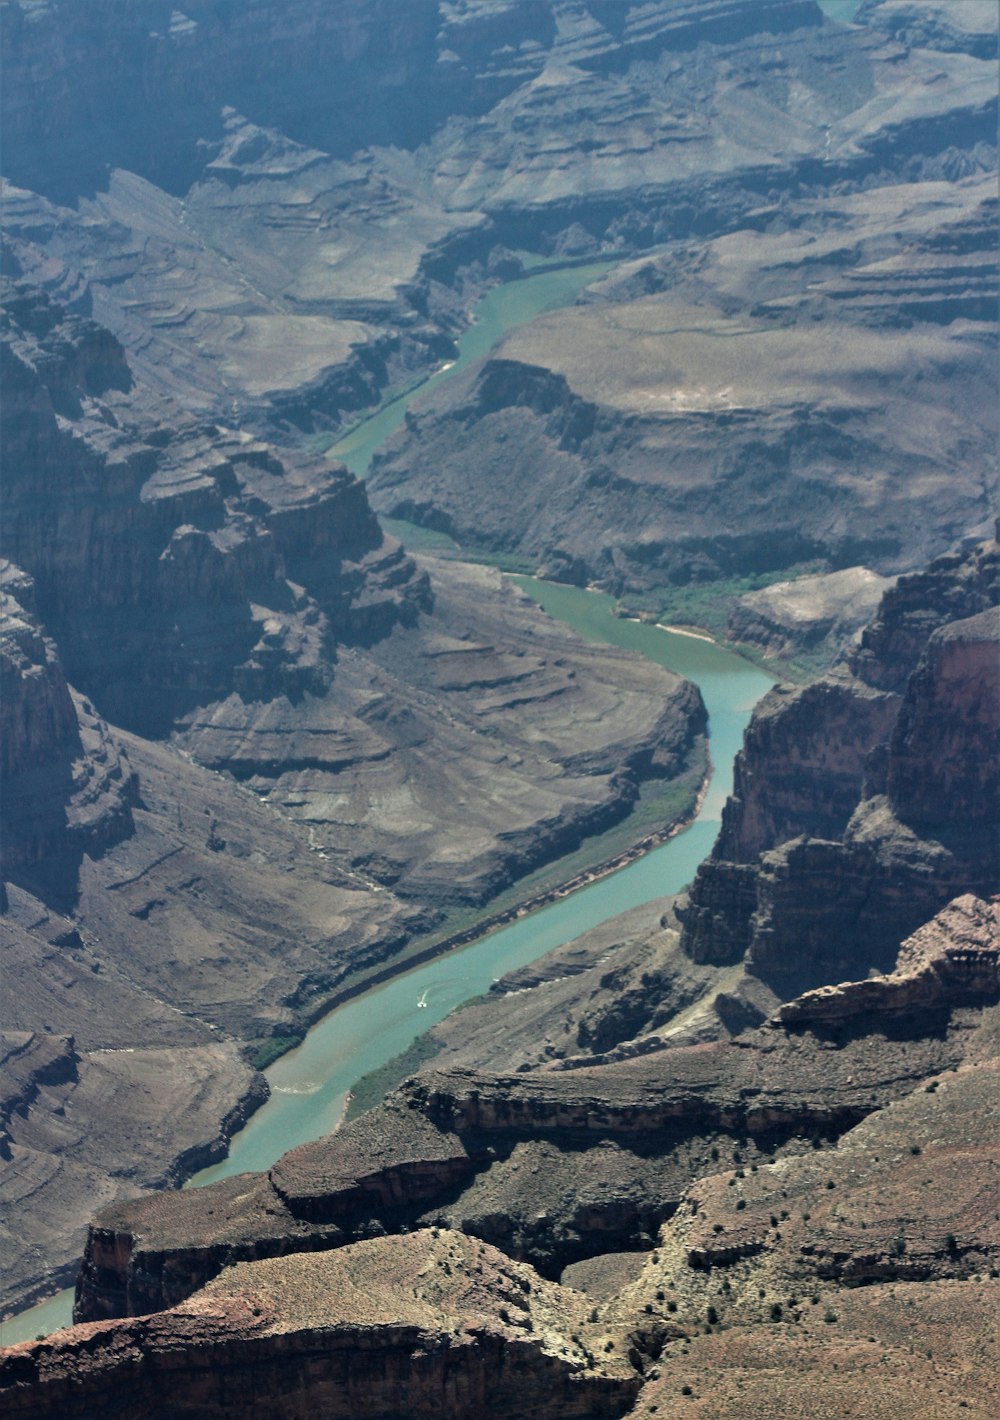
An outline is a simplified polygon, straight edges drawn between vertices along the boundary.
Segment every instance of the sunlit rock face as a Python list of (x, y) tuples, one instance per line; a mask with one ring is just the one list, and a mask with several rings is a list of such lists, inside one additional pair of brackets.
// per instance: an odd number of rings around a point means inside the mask
[(963, 889), (990, 894), (1000, 876), (997, 854), (998, 790), (993, 752), (998, 728), (998, 547), (991, 539), (960, 555), (943, 556), (927, 572), (905, 577), (889, 592), (847, 666), (801, 690), (774, 690), (756, 711), (737, 762), (734, 789), (713, 854), (700, 868), (683, 914), (685, 948), (697, 962), (737, 961), (748, 950), (752, 968), (785, 995), (825, 980), (857, 976), (870, 968), (889, 969), (900, 940)]

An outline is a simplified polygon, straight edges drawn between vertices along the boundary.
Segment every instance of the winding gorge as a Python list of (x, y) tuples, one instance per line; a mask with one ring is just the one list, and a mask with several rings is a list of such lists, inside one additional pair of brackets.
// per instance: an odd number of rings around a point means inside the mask
[(978, 0), (212, 0), (9, 0), (1, 9), (3, 72), (0, 820), (0, 1220), (3, 1407), (11, 1416), (565, 1417), (992, 1416), (997, 1408), (997, 1068), (1000, 1021), (1000, 550), (996, 538), (996, 12)]

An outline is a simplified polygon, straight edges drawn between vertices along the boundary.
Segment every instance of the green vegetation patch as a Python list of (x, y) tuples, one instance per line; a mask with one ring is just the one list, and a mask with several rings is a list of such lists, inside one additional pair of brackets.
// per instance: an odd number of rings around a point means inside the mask
[(271, 1036), (259, 1041), (248, 1042), (244, 1049), (245, 1056), (253, 1068), (263, 1071), (278, 1058), (299, 1045), (307, 1032), (304, 1027), (285, 1034)]
[(348, 1121), (365, 1113), (382, 1102), (384, 1098), (404, 1080), (417, 1072), (440, 1052), (443, 1046), (428, 1033), (420, 1036), (404, 1051), (375, 1070), (362, 1077), (352, 1088), (345, 1116)]

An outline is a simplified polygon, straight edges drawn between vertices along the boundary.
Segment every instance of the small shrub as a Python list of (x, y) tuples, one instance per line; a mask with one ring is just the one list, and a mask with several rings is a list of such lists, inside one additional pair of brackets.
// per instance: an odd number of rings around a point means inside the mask
[(777, 1322), (781, 1320), (783, 1315), (783, 1310), (781, 1304), (776, 1302), (771, 1305), (770, 1312), (770, 1316), (771, 1320)]
[(683, 1385), (680, 1393), (684, 1396), (691, 1396), (693, 1393), (692, 1387), (689, 1385)]
[(746, 1200), (741, 1198), (737, 1201), (736, 1206), (736, 1210), (739, 1211), (745, 1210), (746, 1206)]
[(838, 1319), (837, 1313), (828, 1307), (825, 1311), (824, 1316), (824, 1322), (830, 1324), (836, 1323)]
[(710, 1304), (707, 1308), (706, 1315), (706, 1319), (709, 1325), (715, 1325), (718, 1320), (718, 1315), (716, 1307)]
[(667, 1308), (668, 1312), (672, 1313), (676, 1313), (678, 1309), (678, 1303), (674, 1300), (670, 1300), (667, 1304)]
[(912, 1144), (910, 1147), (910, 1154), (916, 1156), (921, 1154), (922, 1152), (921, 1146), (918, 1144)]

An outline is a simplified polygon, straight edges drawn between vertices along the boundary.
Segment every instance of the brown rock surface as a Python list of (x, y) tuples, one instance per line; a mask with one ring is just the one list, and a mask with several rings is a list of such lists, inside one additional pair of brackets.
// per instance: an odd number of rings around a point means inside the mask
[(776, 1018), (786, 1025), (819, 1024), (877, 1015), (884, 1019), (893, 1012), (905, 1012), (910, 1019), (921, 1012), (939, 1010), (962, 1000), (987, 1001), (1000, 993), (1000, 901), (986, 903), (968, 894), (954, 901), (901, 945), (895, 970), (888, 975), (823, 987), (806, 993), (779, 1008)]
[(891, 967), (901, 940), (952, 898), (968, 890), (988, 897), (1000, 884), (1000, 789), (995, 778), (995, 749), (1000, 733), (1000, 629), (997, 622), (997, 544), (993, 540), (936, 561), (927, 572), (903, 578), (888, 592), (850, 663), (802, 690), (776, 689), (761, 703), (746, 732), (719, 838), (679, 912), (684, 924), (684, 946), (696, 962), (733, 963), (747, 953), (751, 970), (786, 998), (810, 987)]
[(749, 1415), (795, 1420), (923, 1420), (930, 1410), (943, 1420), (990, 1420), (998, 1403), (995, 1283), (986, 1280), (929, 1282), (906, 1291), (883, 1285), (847, 1293), (819, 1292), (794, 1326), (783, 1321), (734, 1326), (711, 1334), (693, 1334), (662, 1352), (629, 1417), (634, 1420), (687, 1420), (693, 1414), (717, 1420), (742, 1420)]
[[(692, 1184), (738, 1138), (741, 1157), (756, 1168), (776, 1150), (787, 1157), (822, 1139), (833, 1140), (944, 1068), (989, 1057), (990, 1039), (981, 1008), (996, 996), (995, 968), (985, 993), (962, 975), (949, 986), (947, 975), (930, 1005), (936, 1012), (932, 1031), (921, 1014), (872, 1011), (865, 985), (843, 989), (846, 1006), (831, 1018), (806, 1006), (762, 1030), (699, 1046), (676, 1046), (650, 1038), (635, 1055), (599, 1063), (585, 1057), (508, 1076), (452, 1068), (424, 1072), (371, 1111), (328, 1137), (290, 1152), (263, 1176), (239, 1186), (230, 1181), (172, 1200), (166, 1197), (105, 1209), (93, 1226), (79, 1292), (79, 1315), (84, 1319), (174, 1305), (228, 1262), (332, 1244), (436, 1219), (530, 1259), (550, 1276), (568, 1263), (619, 1247), (643, 1248)], [(953, 906), (922, 936), (936, 954), (966, 950), (970, 934), (993, 933), (994, 908), (967, 899)], [(979, 1106), (970, 1095), (966, 1115)]]
[(622, 1415), (634, 1396), (638, 1383), (627, 1361), (598, 1353), (582, 1295), (543, 1281), (531, 1269), (470, 1238), (437, 1230), (355, 1244), (336, 1253), (246, 1264), (230, 1269), (200, 1294), (174, 1311), (121, 1324), (81, 1326), (60, 1334), (48, 1348), (27, 1344), (7, 1352), (1, 1380), (7, 1414), (48, 1415), (56, 1405), (64, 1415), (215, 1416), (238, 1410), (243, 1416), (394, 1417), (484, 1414), (540, 1420), (585, 1420)]

